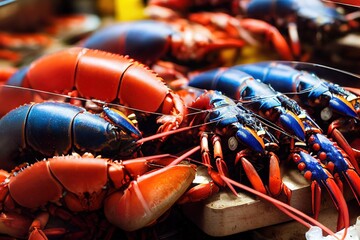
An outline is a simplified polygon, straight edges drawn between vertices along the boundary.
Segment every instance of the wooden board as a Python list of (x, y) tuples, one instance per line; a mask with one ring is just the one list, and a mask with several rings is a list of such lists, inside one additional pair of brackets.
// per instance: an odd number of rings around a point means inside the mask
[[(239, 197), (234, 196), (230, 191), (222, 191), (202, 202), (185, 204), (182, 208), (186, 216), (199, 227), (202, 231), (211, 236), (225, 236), (286, 222), (292, 220), (270, 203), (263, 201), (252, 195), (243, 192), (239, 192)], [(308, 214), (311, 214), (311, 192), (309, 184), (297, 170), (291, 170), (283, 178), (284, 183), (292, 190), (292, 196), (290, 205)], [(322, 198), (321, 209), (334, 208), (333, 202), (325, 190)], [(346, 186), (344, 196), (349, 200), (353, 198), (351, 191)], [(332, 218), (336, 225), (337, 217), (337, 213)], [(301, 229), (301, 225), (297, 224), (304, 235), (306, 228)]]

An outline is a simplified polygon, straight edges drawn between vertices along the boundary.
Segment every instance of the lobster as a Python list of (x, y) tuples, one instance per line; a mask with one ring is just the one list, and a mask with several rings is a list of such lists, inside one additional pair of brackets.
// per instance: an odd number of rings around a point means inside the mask
[(102, 114), (93, 114), (85, 110), (84, 108), (61, 102), (45, 102), (41, 103), (26, 104), (11, 111), (0, 119), (0, 131), (1, 135), (0, 142), (1, 147), (0, 156), (1, 161), (0, 165), (1, 169), (11, 170), (23, 160), (30, 161), (31, 157), (35, 159), (57, 155), (64, 155), (69, 154), (74, 151), (78, 153), (90, 152), (93, 154), (109, 157), (115, 156), (128, 157), (134, 155), (139, 149), (141, 144), (137, 141), (143, 137), (140, 132), (127, 117), (124, 116), (120, 111), (104, 106)]
[[(102, 209), (105, 217), (108, 222), (116, 227), (126, 231), (134, 231), (152, 224), (175, 204), (180, 197), (186, 192), (195, 177), (196, 170), (193, 165), (185, 164), (178, 164), (185, 155), (175, 159), (167, 155), (163, 155), (139, 158), (122, 161), (112, 161), (108, 159), (85, 156), (72, 156), (53, 157), (30, 165), (17, 167), (10, 173), (2, 170), (0, 174), (1, 182), (0, 188), (1, 196), (1, 232), (8, 235), (19, 238), (40, 239), (47, 239), (47, 236), (58, 237), (75, 237), (83, 239), (93, 239), (91, 235), (95, 229), (101, 233), (99, 226), (91, 225), (91, 219), (84, 221), (80, 213), (95, 213)], [(46, 227), (50, 216), (71, 223), (73, 231), (57, 227)], [(112, 231), (106, 231), (101, 238), (106, 237), (110, 239)], [(162, 164), (170, 161), (173, 163), (159, 168)]]
[(284, 1), (278, 0), (274, 1), (270, 0), (250, 0), (241, 11), (248, 17), (261, 19), (273, 24), (281, 29), (287, 29), (291, 44), (292, 49), (295, 56), (301, 57), (302, 51), (301, 42), (306, 42), (311, 44), (311, 48), (314, 48), (314, 44), (318, 47), (332, 39), (337, 38), (350, 32), (351, 29), (355, 29), (359, 27), (359, 23), (355, 22), (356, 17), (352, 18), (350, 14), (346, 15), (333, 6), (325, 3), (319, 0), (304, 1), (288, 0)]
[[(156, 112), (162, 114), (156, 121), (160, 124), (159, 131), (165, 132), (175, 128), (182, 122), (185, 112), (185, 107), (182, 99), (171, 91), (155, 73), (151, 71), (144, 65), (125, 56), (113, 54), (102, 51), (83, 48), (70, 48), (44, 56), (33, 62), (29, 66), (22, 68), (18, 71), (5, 83), (0, 94), (5, 103), (7, 98), (13, 100), (6, 106), (3, 105), (1, 111), (2, 115), (19, 105), (33, 101), (35, 92), (27, 91), (22, 94), (14, 94), (7, 86), (14, 86), (30, 88), (37, 90), (99, 100), (105, 102), (119, 103), (129, 108), (141, 110), (147, 112)], [(35, 94), (45, 99), (49, 96), (45, 94)]]
[(19, 64), (23, 61), (25, 57), (29, 57), (29, 55), (35, 55), (47, 48), (52, 43), (52, 39), (44, 34), (36, 33), (29, 33), (27, 34), (0, 32), (0, 59), (6, 60), (13, 64)]
[[(224, 181), (223, 177), (230, 177), (239, 180), (243, 178), (251, 184), (253, 188), (262, 193), (290, 200), (291, 192), (281, 180), (279, 165), (279, 159), (272, 151), (278, 147), (275, 138), (263, 128), (261, 124), (253, 115), (253, 113), (241, 106), (237, 106), (233, 101), (220, 93), (216, 91), (208, 91), (204, 92), (195, 92), (193, 97), (194, 101), (189, 100), (189, 116), (187, 119), (189, 126), (201, 126), (197, 135), (193, 131), (191, 135), (200, 137), (201, 158), (204, 165), (208, 167), (208, 172), (216, 186), (223, 187), (229, 187), (235, 195), (236, 191), (228, 181)], [(258, 169), (262, 170), (270, 167), (269, 173), (258, 174)], [(269, 179), (264, 184), (261, 179), (265, 177)], [(208, 189), (208, 185), (203, 186)]]
[(245, 43), (237, 37), (232, 38), (226, 34), (222, 36), (215, 34), (205, 27), (198, 24), (192, 23), (184, 19), (176, 19), (170, 22), (151, 20), (146, 20), (120, 23), (106, 27), (97, 31), (88, 38), (81, 42), (81, 46), (92, 49), (97, 49), (129, 56), (147, 65), (157, 68), (156, 72), (164, 71), (163, 75), (169, 72), (169, 64), (173, 69), (175, 76), (180, 76), (186, 73), (187, 69), (193, 65), (204, 67), (219, 62), (219, 54), (220, 50), (225, 49), (241, 48)]
[(281, 101), (282, 99), (278, 98), (271, 89), (266, 87), (265, 84), (255, 80), (249, 75), (238, 70), (230, 68), (219, 68), (200, 73), (189, 78), (188, 86), (202, 89), (217, 90), (229, 97), (238, 101), (241, 101), (243, 105), (250, 109), (260, 116), (279, 126), (288, 133), (295, 136), (302, 141), (305, 139), (305, 133), (304, 126), (298, 115), (301, 114), (294, 114), (294, 112), (284, 108)]
[[(351, 158), (354, 166), (356, 165), (357, 151), (351, 148), (348, 141), (340, 131), (345, 128), (352, 129), (356, 128), (358, 120), (358, 113), (359, 105), (357, 95), (345, 90), (339, 86), (320, 79), (314, 74), (309, 73), (306, 71), (299, 71), (285, 64), (265, 62), (264, 63), (237, 65), (235, 68), (245, 72), (265, 83), (271, 85), (277, 91), (287, 94), (298, 102), (316, 121), (322, 128), (327, 130), (327, 135), (335, 139)], [(342, 125), (347, 127), (341, 128)], [(335, 71), (332, 72), (336, 75)]]
[[(301, 109), (294, 101), (276, 92), (267, 85), (255, 79), (251, 76), (234, 68), (224, 68), (207, 71), (191, 78), (188, 85), (192, 87), (220, 90), (226, 95), (239, 101), (268, 121), (273, 122), (279, 121), (280, 116), (300, 116), (292, 119), (302, 127), (298, 129), (304, 131), (299, 134), (295, 135), (300, 141), (304, 141), (307, 147), (303, 148), (291, 141), (290, 146), (290, 151), (285, 150), (298, 165), (299, 170), (303, 170), (304, 165), (315, 164), (319, 162), (315, 160), (311, 161), (309, 160), (299, 163), (297, 159), (308, 159), (311, 157), (302, 155), (302, 151), (310, 152), (311, 155), (315, 155), (334, 175), (342, 191), (342, 184), (339, 178), (344, 178), (349, 184), (357, 200), (360, 201), (360, 182), (359, 169), (357, 165), (353, 166), (344, 151), (323, 135), (321, 130), (317, 126), (314, 120), (309, 117), (305, 110)], [(315, 172), (319, 170), (323, 172), (322, 168), (319, 167), (314, 173), (314, 182), (319, 185), (323, 184), (324, 178), (332, 177), (330, 173), (317, 175)], [(319, 212), (320, 198), (313, 198), (318, 201), (313, 203), (315, 216), (317, 217)], [(284, 128), (285, 131), (289, 132), (289, 128)], [(332, 190), (328, 190), (332, 196), (333, 194)], [(313, 192), (313, 197), (318, 193)], [(312, 187), (313, 191), (318, 190)], [(280, 142), (285, 141), (280, 138)], [(342, 226), (338, 224), (338, 229)], [(288, 127), (292, 126), (289, 123)], [(299, 122), (295, 121), (296, 118)]]
[[(199, 19), (201, 22), (202, 11), (212, 11), (214, 16), (219, 15), (213, 18), (213, 23), (229, 27), (224, 21), (220, 21), (220, 16), (224, 14), (239, 20), (238, 22), (249, 19), (249, 23), (240, 24), (251, 32), (256, 31), (260, 31), (272, 39), (280, 54), (285, 60), (289, 57), (298, 58), (304, 61), (311, 57), (311, 53), (314, 49), (314, 42), (317, 49), (325, 42), (344, 35), (359, 27), (359, 23), (355, 21), (359, 15), (351, 9), (349, 14), (344, 14), (345, 11), (338, 10), (340, 5), (329, 4), (330, 0), (326, 3), (320, 0), (310, 0), (299, 2), (295, 0), (278, 0), (274, 1), (270, 0), (260, 0), (238, 1), (234, 0), (218, 1), (168, 1), (150, 0), (147, 9), (150, 16), (155, 15), (162, 15), (168, 18), (172, 18), (180, 16), (186, 16), (192, 19)], [(285, 36), (290, 39), (290, 45), (284, 40)], [(311, 47), (304, 50), (307, 46), (302, 43), (310, 43)], [(278, 31), (284, 33), (284, 37)], [(257, 22), (255, 19), (262, 20)], [(265, 29), (268, 25), (268, 30)]]
[[(264, 62), (263, 63), (236, 65), (235, 68), (247, 73), (263, 82), (272, 86), (277, 91), (285, 93), (289, 95), (298, 102), (316, 119), (320, 121), (329, 121), (339, 115), (345, 116), (351, 118), (358, 118), (357, 109), (356, 96), (352, 95), (345, 95), (345, 90), (341, 90), (341, 87), (335, 85), (320, 79), (314, 74), (309, 73), (305, 71), (300, 71), (295, 69), (290, 66), (284, 64), (272, 62)], [(320, 116), (316, 116), (316, 111), (320, 110), (319, 112)]]
[[(153, 67), (158, 73), (174, 75), (180, 79), (188, 70), (193, 70), (194, 66), (198, 68), (208, 68), (214, 65), (218, 66), (226, 64), (230, 61), (226, 61), (223, 57), (220, 50), (227, 49), (241, 49), (245, 43), (256, 44), (256, 40), (248, 32), (258, 35), (264, 33), (274, 44), (277, 50), (284, 59), (291, 60), (292, 56), (285, 40), (277, 30), (265, 22), (258, 20), (245, 19), (240, 21), (230, 16), (219, 13), (214, 16), (210, 12), (187, 17), (190, 21), (181, 18), (160, 20), (148, 20), (122, 23), (106, 27), (94, 33), (87, 39), (82, 42), (81, 46), (93, 49), (98, 49), (115, 53), (128, 55), (137, 60)], [(220, 26), (216, 22), (227, 22)], [(139, 38), (139, 33), (144, 36)]]

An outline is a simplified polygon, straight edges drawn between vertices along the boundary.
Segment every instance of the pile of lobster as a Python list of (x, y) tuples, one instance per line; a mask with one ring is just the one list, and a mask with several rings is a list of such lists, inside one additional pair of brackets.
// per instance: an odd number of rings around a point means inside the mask
[[(281, 62), (266, 62), (225, 67), (219, 58), (223, 49), (242, 47), (248, 36), (243, 29), (265, 32), (271, 26), (261, 21), (260, 30), (251, 27), (257, 20), (238, 19), (226, 13), (197, 13), (187, 20), (181, 19), (163, 21), (152, 20), (124, 23), (100, 30), (81, 43), (81, 47), (74, 47), (43, 56), (24, 67), (1, 72), (0, 77), (0, 137), (0, 234), (18, 238), (41, 239), (54, 238), (111, 239), (118, 228), (130, 233), (155, 224), (159, 218), (163, 218), (173, 205), (204, 200), (216, 192), (230, 189), (232, 195), (245, 190), (269, 201), (285, 213), (307, 227), (317, 225), (330, 235), (335, 234), (316, 220), (320, 214), (321, 191), (326, 189), (339, 213), (337, 230), (348, 228), (350, 224), (347, 204), (342, 193), (344, 187), (350, 188), (356, 201), (360, 204), (359, 130), (360, 102), (355, 88), (344, 88), (329, 77), (346, 77), (346, 83), (359, 81), (359, 77), (323, 67), (324, 76), (309, 64)], [(292, 191), (282, 180), (281, 165), (290, 163), (311, 183), (313, 219), (289, 206)], [(280, 54), (286, 59), (292, 59), (291, 50), (276, 29), (271, 28), (271, 35)], [(199, 166), (205, 166), (211, 180), (197, 185), (193, 183)], [(226, 20), (227, 25), (216, 26), (220, 19)]]
[[(10, 101), (16, 105), (2, 104), (0, 124), (1, 164), (2, 171), (1, 199), (2, 219), (1, 232), (16, 237), (32, 236), (41, 239), (54, 236), (86, 237), (90, 235), (111, 237), (111, 232), (94, 230), (95, 223), (86, 217), (87, 213), (102, 210), (99, 214), (107, 224), (127, 231), (138, 230), (153, 223), (176, 203), (199, 201), (220, 190), (229, 188), (235, 195), (241, 186), (240, 181), (246, 182), (262, 196), (269, 195), (276, 206), (293, 216), (288, 205), (274, 198), (290, 203), (291, 191), (281, 180), (280, 164), (290, 159), (311, 183), (313, 194), (313, 209), (315, 218), (319, 216), (321, 189), (327, 190), (339, 211), (338, 230), (349, 227), (349, 214), (343, 194), (343, 180), (349, 186), (358, 202), (360, 198), (359, 156), (355, 137), (358, 131), (359, 109), (358, 96), (354, 93), (305, 71), (301, 71), (281, 63), (265, 63), (244, 65), (215, 69), (189, 76), (187, 84), (171, 89), (148, 67), (127, 57), (102, 51), (83, 48), (72, 48), (44, 56), (18, 71), (5, 82), (1, 89), (0, 95), (2, 103)], [(191, 188), (198, 164), (206, 166), (212, 181)], [(54, 218), (71, 222), (71, 226), (49, 227), (47, 223)], [(310, 227), (308, 217), (303, 224)]]

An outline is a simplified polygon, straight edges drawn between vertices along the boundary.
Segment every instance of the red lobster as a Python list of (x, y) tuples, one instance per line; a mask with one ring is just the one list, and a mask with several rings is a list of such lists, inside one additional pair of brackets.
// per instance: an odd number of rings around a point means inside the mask
[[(165, 114), (156, 120), (160, 124), (159, 131), (167, 131), (174, 128), (177, 128), (184, 118), (185, 110), (184, 104), (181, 98), (170, 90), (157, 75), (142, 64), (127, 57), (96, 50), (92, 50), (84, 48), (71, 48), (44, 56), (34, 62), (29, 66), (21, 69), (10, 78), (5, 85), (9, 85), (23, 87), (49, 92), (65, 94), (109, 102), (118, 103), (125, 106), (147, 112), (155, 112)], [(2, 115), (19, 105), (33, 101), (34, 97), (32, 92), (28, 91), (23, 94), (14, 95), (10, 88), (3, 87), (3, 90), (0, 95), (3, 99), (2, 102), (7, 101), (4, 99), (12, 99), (10, 104), (1, 108)]]
[[(99, 225), (88, 226), (79, 213), (103, 210), (107, 221), (116, 227), (128, 231), (134, 231), (154, 223), (157, 219), (173, 206), (176, 202), (186, 191), (194, 179), (196, 170), (192, 165), (176, 165), (185, 155), (177, 159), (162, 155), (117, 162), (99, 158), (68, 156), (48, 159), (34, 164), (16, 169), (9, 173), (0, 171), (0, 193), (1, 209), (0, 232), (17, 238), (42, 239), (47, 239), (47, 236), (70, 236), (83, 239), (88, 238), (94, 239), (87, 235), (99, 231)], [(67, 229), (47, 227), (49, 215), (71, 223), (75, 232), (71, 233)], [(160, 163), (167, 160), (175, 161), (167, 166), (157, 169)], [(109, 240), (111, 236), (111, 230), (104, 233)]]

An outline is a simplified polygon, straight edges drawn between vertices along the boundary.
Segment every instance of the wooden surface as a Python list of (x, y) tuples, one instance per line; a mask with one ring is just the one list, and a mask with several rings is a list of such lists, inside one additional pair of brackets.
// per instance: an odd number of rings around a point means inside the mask
[[(280, 211), (270, 203), (264, 201), (244, 192), (240, 192), (238, 197), (234, 196), (231, 192), (223, 191), (202, 202), (183, 205), (184, 214), (204, 232), (209, 235), (217, 237), (230, 235), (260, 228), (290, 221), (291, 219)], [(311, 214), (311, 192), (309, 184), (300, 174), (297, 170), (291, 170), (283, 178), (284, 183), (292, 190), (292, 197), (290, 205), (308, 214)], [(334, 207), (333, 203), (326, 191), (324, 190), (321, 205), (322, 211)], [(326, 217), (328, 224), (333, 222), (332, 227), (336, 226), (337, 218), (337, 211), (330, 216)], [(307, 229), (301, 225), (296, 223), (297, 228), (294, 229), (290, 228), (285, 231), (299, 231), (304, 235)], [(349, 200), (353, 198), (352, 194), (346, 186), (344, 196)], [(358, 211), (357, 215), (360, 215), (360, 211)], [(357, 211), (359, 209), (357, 204)]]

